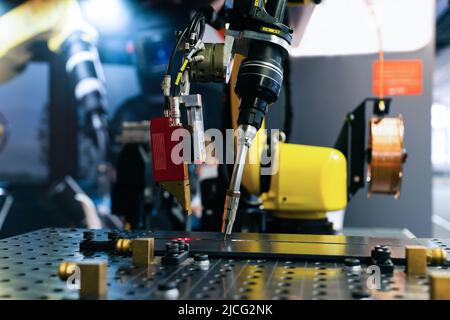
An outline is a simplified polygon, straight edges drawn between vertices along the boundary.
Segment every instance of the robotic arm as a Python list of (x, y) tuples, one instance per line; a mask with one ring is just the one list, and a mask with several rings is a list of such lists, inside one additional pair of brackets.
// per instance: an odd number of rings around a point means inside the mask
[(247, 57), (240, 64), (235, 91), (240, 100), (238, 123), (237, 155), (228, 191), (226, 197), (223, 216), (222, 233), (231, 234), (237, 211), (239, 205), (240, 189), (247, 154), (258, 131), (262, 125), (269, 106), (278, 100), (284, 76), (282, 63), (288, 52), (292, 38), (293, 30), (283, 24), (287, 4), (287, 0), (274, 0), (265, 2), (257, 0), (258, 1), (241, 1), (235, 2), (230, 27), (228, 34), (235, 38), (235, 52)]
[(0, 83), (6, 82), (21, 72), (33, 57), (30, 48), (33, 43), (40, 41), (46, 41), (50, 51), (64, 56), (66, 60), (66, 68), (77, 103), (84, 109), (86, 116), (86, 127), (89, 135), (95, 143), (104, 159), (106, 155), (107, 134), (106, 127), (106, 105), (104, 79), (96, 47), (97, 32), (84, 21), (80, 8), (76, 0), (30, 0), (18, 5), (11, 1), (11, 10), (0, 16), (0, 29), (4, 31), (0, 33)]

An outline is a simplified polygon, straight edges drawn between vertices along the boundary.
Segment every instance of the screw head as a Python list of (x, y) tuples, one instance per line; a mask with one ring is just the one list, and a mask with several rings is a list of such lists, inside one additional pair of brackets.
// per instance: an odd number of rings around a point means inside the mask
[(172, 281), (168, 282), (165, 282), (158, 285), (158, 290), (163, 291), (168, 291), (170, 290), (177, 289), (177, 283)]
[(209, 260), (209, 256), (206, 254), (198, 254), (194, 255), (194, 261), (197, 262), (207, 261)]
[(360, 260), (355, 258), (346, 258), (344, 262), (345, 266), (350, 267), (359, 266), (360, 264)]
[(372, 249), (371, 256), (374, 260), (381, 261), (383, 261), (391, 258), (391, 251), (389, 247), (382, 245), (377, 245)]

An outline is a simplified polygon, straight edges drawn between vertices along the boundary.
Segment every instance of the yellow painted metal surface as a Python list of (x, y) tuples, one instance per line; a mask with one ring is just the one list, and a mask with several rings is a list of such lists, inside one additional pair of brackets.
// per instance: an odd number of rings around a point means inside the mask
[(36, 41), (46, 41), (50, 50), (54, 52), (58, 52), (63, 42), (75, 31), (84, 31), (84, 34), (92, 40), (97, 37), (96, 31), (84, 21), (80, 8), (76, 0), (30, 0), (0, 16), (0, 53), (0, 83), (8, 80), (17, 74), (17, 67), (26, 64), (31, 57), (31, 53), (29, 50), (29, 45)]
[(279, 143), (277, 150), (279, 153), (279, 171), (272, 177), (270, 191), (262, 195), (264, 207), (271, 210), (296, 213), (303, 212), (303, 216), (307, 217), (307, 213), (311, 214), (313, 219), (323, 214), (328, 211), (336, 211), (345, 208), (347, 201), (347, 175), (346, 160), (343, 154), (337, 150), (329, 148), (310, 146)]
[[(261, 194), (261, 166), (260, 162), (261, 156), (267, 146), (267, 138), (264, 123), (250, 148), (243, 176), (242, 183), (246, 190), (255, 195), (261, 195), (265, 209), (277, 211), (277, 217), (295, 219), (325, 219), (327, 211), (334, 211), (344, 209), (347, 204), (347, 167), (346, 160), (343, 154), (337, 150), (323, 147), (299, 145), (284, 143), (277, 144), (275, 148), (275, 169), (274, 174), (271, 178), (271, 183), (269, 192)], [(234, 89), (237, 78), (239, 67), (244, 57), (236, 54), (230, 85), (231, 109), (233, 128), (237, 130), (237, 121), (239, 110), (239, 99), (235, 94)]]

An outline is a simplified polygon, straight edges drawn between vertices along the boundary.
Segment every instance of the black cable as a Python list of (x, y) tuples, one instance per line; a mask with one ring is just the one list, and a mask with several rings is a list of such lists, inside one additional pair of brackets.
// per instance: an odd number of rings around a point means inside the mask
[(186, 35), (188, 30), (188, 28), (186, 28), (179, 37), (175, 46), (173, 50), (169, 59), (168, 66), (167, 65), (166, 75), (170, 75), (172, 68), (174, 59), (176, 55), (178, 49)]

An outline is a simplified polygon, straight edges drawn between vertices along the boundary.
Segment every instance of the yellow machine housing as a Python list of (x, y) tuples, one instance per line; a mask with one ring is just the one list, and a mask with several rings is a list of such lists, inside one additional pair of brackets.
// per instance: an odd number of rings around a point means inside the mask
[[(300, 145), (281, 142), (275, 144), (273, 159), (279, 163), (272, 166), (277, 169), (271, 177), (269, 192), (261, 192), (261, 165), (259, 160), (268, 147), (265, 127), (264, 124), (257, 134), (248, 154), (242, 180), (242, 184), (248, 192), (261, 197), (264, 209), (273, 211), (277, 217), (287, 219), (324, 219), (327, 212), (342, 210), (347, 206), (347, 162), (345, 156), (338, 150), (324, 147)], [(235, 54), (233, 70), (230, 80), (231, 110), (234, 129), (236, 128), (239, 104), (239, 99), (234, 92), (235, 84), (240, 64), (245, 57)]]

